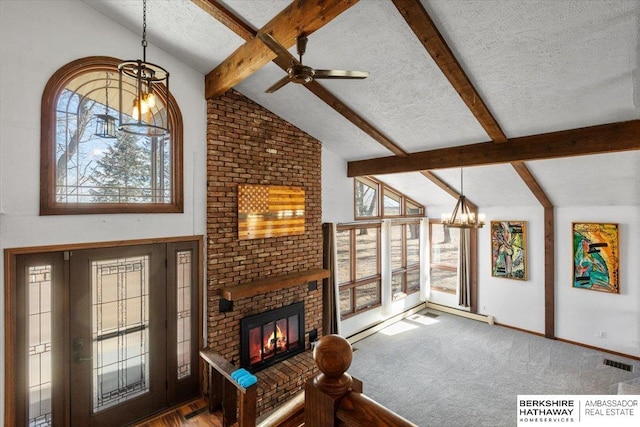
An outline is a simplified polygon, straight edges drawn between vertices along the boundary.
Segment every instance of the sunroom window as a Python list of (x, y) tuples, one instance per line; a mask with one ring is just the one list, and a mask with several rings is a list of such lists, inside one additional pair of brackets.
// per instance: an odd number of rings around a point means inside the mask
[(424, 207), (386, 184), (372, 177), (356, 177), (354, 180), (354, 194), (355, 216), (355, 220), (364, 220), (384, 218), (419, 217), (424, 215)]

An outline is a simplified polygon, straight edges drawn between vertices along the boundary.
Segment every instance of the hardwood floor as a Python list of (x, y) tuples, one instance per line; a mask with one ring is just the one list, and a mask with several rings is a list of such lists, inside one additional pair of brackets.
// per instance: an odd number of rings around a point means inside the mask
[(208, 402), (203, 398), (199, 398), (182, 405), (170, 411), (156, 416), (133, 425), (131, 427), (222, 427), (221, 413), (219, 411), (211, 414), (208, 411)]

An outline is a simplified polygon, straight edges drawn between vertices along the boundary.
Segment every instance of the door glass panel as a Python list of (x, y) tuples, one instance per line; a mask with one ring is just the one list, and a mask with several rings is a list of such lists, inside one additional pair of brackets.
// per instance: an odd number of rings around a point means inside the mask
[(28, 347), (29, 392), (29, 427), (43, 427), (52, 425), (51, 390), (52, 383), (51, 378), (52, 365), (51, 354), (52, 349), (51, 342), (51, 291), (52, 265), (28, 267), (28, 334), (29, 338)]
[(191, 281), (192, 261), (192, 255), (191, 251), (179, 251), (177, 254), (177, 353), (177, 378), (180, 379), (190, 376), (191, 372), (191, 313), (192, 309), (191, 302), (191, 293), (192, 285)]
[(92, 261), (92, 342), (93, 346), (92, 371), (93, 411), (95, 413), (140, 395), (149, 391), (149, 338), (148, 334), (149, 320), (149, 256)]

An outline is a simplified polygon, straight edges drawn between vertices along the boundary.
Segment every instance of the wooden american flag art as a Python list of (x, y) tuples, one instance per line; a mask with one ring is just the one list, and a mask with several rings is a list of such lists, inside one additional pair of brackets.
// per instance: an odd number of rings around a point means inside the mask
[(305, 196), (304, 189), (298, 187), (251, 185), (238, 185), (238, 236), (240, 240), (262, 238), (280, 236), (305, 234)]

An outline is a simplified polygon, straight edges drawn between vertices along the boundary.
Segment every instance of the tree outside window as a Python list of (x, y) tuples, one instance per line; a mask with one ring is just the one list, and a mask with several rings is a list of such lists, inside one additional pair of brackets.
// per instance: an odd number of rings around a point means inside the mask
[[(42, 150), (41, 175), (41, 214), (117, 213), (136, 212), (183, 212), (182, 169), (182, 130), (181, 115), (172, 97), (167, 100), (158, 96), (154, 108), (142, 120), (152, 122), (154, 115), (168, 115), (170, 133), (164, 136), (133, 135), (117, 130), (119, 115), (118, 65), (120, 61), (114, 58), (92, 57), (75, 61), (59, 69), (47, 84), (43, 98)], [(129, 118), (133, 111), (128, 101), (123, 103), (123, 116)], [(104, 123), (106, 118), (112, 121), (109, 133)], [(129, 90), (125, 81), (123, 94)]]
[(459, 229), (452, 230), (440, 223), (435, 221), (430, 221), (429, 225), (431, 248), (431, 260), (430, 269), (431, 283), (430, 287), (432, 291), (437, 291), (456, 295), (457, 290), (457, 273), (459, 254)]

